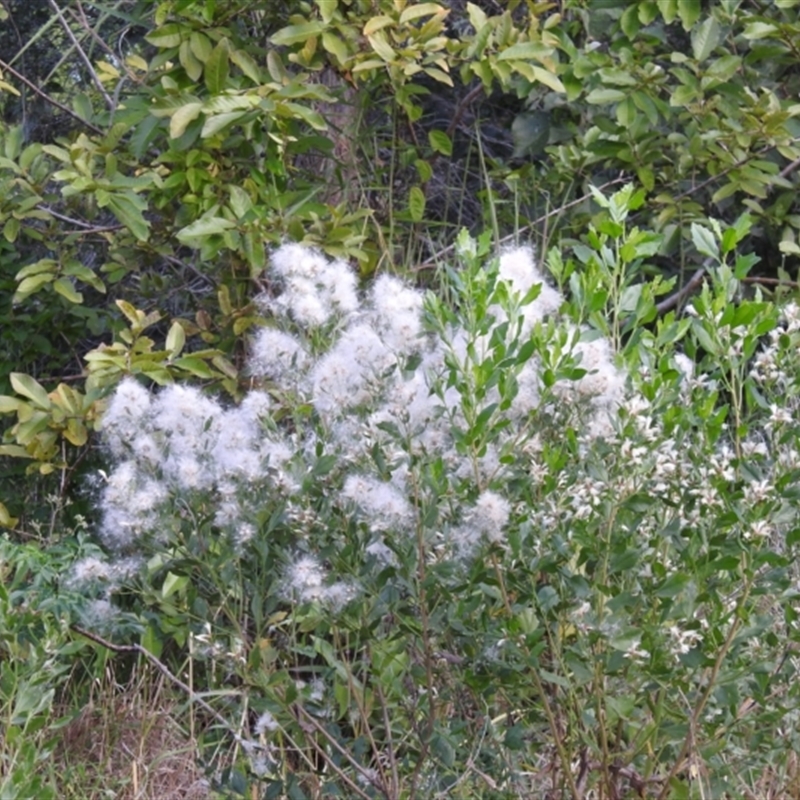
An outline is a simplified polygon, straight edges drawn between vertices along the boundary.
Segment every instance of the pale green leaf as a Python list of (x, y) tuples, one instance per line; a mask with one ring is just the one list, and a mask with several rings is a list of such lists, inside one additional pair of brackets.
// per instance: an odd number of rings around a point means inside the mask
[(368, 37), (368, 39), (374, 51), (386, 62), (393, 62), (398, 56), (381, 31)]
[(51, 406), (51, 402), (47, 392), (33, 377), (23, 373), (12, 372), (9, 376), (13, 390), (17, 393), (29, 399), (38, 407), (44, 410), (49, 410)]
[(178, 321), (174, 321), (171, 326), (166, 339), (166, 349), (171, 358), (176, 357), (182, 350), (185, 344), (186, 338), (184, 328)]
[(259, 85), (263, 82), (263, 78), (262, 71), (254, 59), (245, 50), (234, 50), (229, 53), (230, 59), (250, 80)]
[(43, 273), (37, 275), (31, 276), (22, 280), (18, 285), (15, 293), (12, 299), (12, 303), (16, 304), (20, 302), (30, 295), (36, 292), (45, 285), (54, 281), (54, 275), (50, 273)]
[(191, 35), (191, 30), (185, 26), (175, 22), (164, 24), (144, 37), (150, 43), (161, 48), (167, 48), (178, 47), (183, 40)]
[(415, 222), (419, 222), (423, 219), (426, 205), (426, 199), (424, 193), (421, 188), (417, 186), (412, 186), (409, 192), (408, 208), (411, 219)]
[(198, 117), (204, 105), (199, 102), (193, 102), (179, 108), (171, 117), (169, 127), (170, 137), (174, 139), (182, 136), (185, 131), (188, 124)]
[(194, 245), (198, 245), (197, 239), (219, 234), (236, 227), (235, 223), (225, 218), (212, 216), (201, 218), (180, 230), (176, 235), (179, 241)]
[(620, 102), (626, 98), (627, 94), (623, 91), (617, 89), (603, 88), (593, 89), (587, 96), (586, 100), (589, 104), (606, 105)]
[(721, 37), (721, 31), (720, 26), (716, 19), (712, 16), (707, 19), (699, 26), (693, 29), (691, 36), (692, 49), (694, 57), (698, 62), (703, 62), (718, 45)]
[(199, 31), (193, 31), (190, 36), (189, 41), (192, 52), (199, 61), (205, 63), (208, 59), (213, 49), (213, 45), (207, 36), (203, 33)]
[(228, 40), (223, 38), (214, 48), (205, 64), (204, 78), (207, 89), (213, 95), (221, 94), (227, 88), (227, 84), (229, 73), (229, 47)]
[(214, 135), (229, 125), (243, 118), (249, 112), (245, 111), (235, 111), (237, 112), (225, 113), (207, 117), (201, 132), (201, 138), (208, 138)]
[(141, 208), (146, 206), (143, 201), (130, 191), (123, 194), (110, 195), (108, 206), (120, 222), (128, 228), (139, 241), (146, 241), (149, 237), (149, 222), (145, 220)]
[(435, 152), (440, 153), (448, 157), (452, 155), (452, 141), (445, 131), (438, 130), (431, 130), (428, 135), (430, 144)]
[(537, 60), (552, 55), (552, 49), (536, 42), (522, 42), (513, 45), (501, 52), (498, 56), (498, 61)]
[(443, 18), (449, 11), (437, 3), (429, 2), (413, 3), (406, 7), (401, 14), (399, 20), (401, 25), (418, 18), (431, 15), (441, 15)]
[(304, 43), (309, 39), (322, 33), (325, 29), (325, 25), (320, 21), (312, 21), (284, 27), (271, 37), (270, 40), (274, 45), (285, 46), (296, 44), (301, 42)]
[(65, 277), (61, 277), (56, 280), (53, 285), (56, 292), (72, 303), (77, 304), (81, 304), (83, 301), (83, 297), (82, 293), (76, 291), (69, 279)]
[(230, 185), (229, 189), (231, 196), (230, 207), (238, 218), (242, 218), (252, 207), (252, 201), (248, 193), (242, 187), (235, 185)]
[(717, 243), (711, 231), (697, 223), (692, 223), (691, 228), (691, 232), (692, 240), (699, 253), (718, 260), (719, 254)]

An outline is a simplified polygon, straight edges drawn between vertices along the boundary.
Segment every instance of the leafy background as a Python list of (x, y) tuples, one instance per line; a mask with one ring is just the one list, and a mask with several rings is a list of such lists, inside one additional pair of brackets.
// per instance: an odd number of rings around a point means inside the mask
[[(89, 477), (107, 462), (96, 432), (111, 390), (128, 375), (150, 386), (191, 383), (238, 403), (254, 383), (246, 365), (247, 339), (273, 321), (253, 299), (279, 290), (267, 270), (272, 250), (283, 242), (302, 242), (355, 264), (364, 286), (386, 271), (447, 296), (459, 296), (445, 277), (462, 227), (494, 246), (531, 242), (569, 301), (573, 318), (606, 334), (629, 365), (673, 369), (646, 349), (657, 324), (659, 345), (686, 337), (690, 322), (680, 309), (725, 262), (736, 293), (719, 276), (682, 348), (720, 383), (691, 413), (712, 424), (711, 445), (725, 437), (725, 413), (737, 414), (732, 441), (743, 441), (746, 414), (764, 414), (770, 403), (725, 361), (730, 345), (709, 320), (750, 327), (741, 351), (752, 359), (794, 290), (800, 216), (797, 207), (800, 18), (794, 0), (647, 1), (631, 4), (594, 0), (422, 3), (382, 0), (323, 0), (253, 6), (243, 2), (7, 2), (0, 7), (0, 328), (0, 411), (2, 419), (0, 523), (5, 527), (2, 690), (10, 731), (3, 739), (4, 780), (10, 796), (37, 797), (64, 790), (42, 762), (63, 743), (67, 724), (100, 722), (112, 761), (117, 703), (139, 725), (138, 748), (153, 724), (194, 782), (198, 718), (174, 729), (156, 712), (186, 701), (146, 654), (180, 674), (200, 618), (160, 604), (179, 595), (180, 583), (163, 587), (156, 604), (140, 586), (123, 600), (137, 620), (115, 632), (120, 658), (64, 628), (72, 603), (58, 588), (74, 559), (93, 551), (98, 499)], [(795, 796), (797, 781), (786, 747), (747, 779), (753, 796)], [(71, 765), (84, 798), (108, 789), (88, 754)], [(132, 797), (157, 793), (124, 758), (113, 770)], [(231, 756), (223, 781), (231, 792), (252, 790)], [(200, 763), (219, 776), (214, 744), (200, 749)], [(764, 592), (765, 603), (787, 604), (788, 583)], [(764, 719), (777, 730), (789, 719), (789, 705)], [(688, 781), (670, 786), (674, 797), (691, 795), (698, 785)], [(503, 736), (519, 746), (527, 735), (512, 725)], [(275, 791), (314, 793), (302, 780)], [(578, 761), (585, 743), (565, 740)], [(618, 708), (610, 727), (635, 711)], [(777, 552), (773, 569), (792, 574)], [(429, 740), (447, 761), (445, 740)], [(638, 191), (606, 199), (630, 184)]]

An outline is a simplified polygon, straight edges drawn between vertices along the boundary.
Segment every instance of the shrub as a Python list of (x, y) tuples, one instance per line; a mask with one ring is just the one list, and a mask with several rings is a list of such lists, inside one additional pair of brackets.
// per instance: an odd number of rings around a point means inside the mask
[[(252, 392), (231, 408), (191, 387), (171, 386), (153, 394), (129, 378), (116, 389), (102, 425), (112, 467), (100, 495), (100, 537), (109, 555), (108, 593), (135, 588), (148, 648), (157, 655), (169, 640), (189, 645), (195, 679), (229, 725), (207, 728), (205, 743), (233, 732), (229, 760), (214, 761), (218, 781), (230, 788), (261, 780), (269, 796), (508, 797), (555, 791), (577, 799), (591, 786), (610, 797), (629, 789), (659, 798), (742, 792), (746, 774), (779, 777), (794, 743), (797, 716), (793, 553), (797, 532), (795, 421), (799, 311), (741, 297), (735, 273), (749, 263), (725, 264), (737, 236), (697, 227), (695, 236), (718, 261), (688, 318), (658, 317), (653, 296), (641, 291), (636, 315), (619, 319), (617, 349), (590, 320), (602, 301), (629, 315), (620, 298), (637, 267), (624, 245), (647, 239), (623, 225), (633, 194), (626, 188), (606, 203), (620, 223), (617, 241), (598, 233), (594, 257), (583, 251), (582, 291), (567, 302), (524, 247), (490, 258), (487, 241), (458, 238), (459, 268), (444, 270), (442, 298), (384, 274), (360, 297), (347, 265), (297, 245), (280, 246), (271, 259), (270, 292), (257, 300), (274, 321), (251, 341)], [(575, 265), (550, 254), (555, 277), (568, 282)]]

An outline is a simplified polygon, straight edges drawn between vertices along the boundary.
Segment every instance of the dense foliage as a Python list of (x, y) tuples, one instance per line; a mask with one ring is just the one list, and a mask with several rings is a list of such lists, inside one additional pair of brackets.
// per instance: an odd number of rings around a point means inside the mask
[[(184, 772), (197, 795), (288, 797), (798, 797), (796, 620), (798, 315), (790, 271), (799, 250), (797, 197), (800, 9), (790, 0), (698, 2), (317, 0), (251, 7), (247, 2), (49, 2), (45, 7), (9, 1), (0, 8), (0, 313), (4, 350), (0, 366), (2, 558), (0, 700), (5, 725), (0, 753), (2, 797), (97, 796), (131, 781), (131, 796), (168, 796), (140, 754), (126, 773), (108, 756), (114, 787), (74, 754), (95, 702), (111, 710), (127, 692), (151, 698), (138, 748), (161, 702), (176, 707), (177, 729), (158, 729), (177, 751), (188, 746)], [(74, 795), (48, 763), (53, 754), (79, 787)], [(110, 712), (104, 728), (109, 746), (117, 737)]]

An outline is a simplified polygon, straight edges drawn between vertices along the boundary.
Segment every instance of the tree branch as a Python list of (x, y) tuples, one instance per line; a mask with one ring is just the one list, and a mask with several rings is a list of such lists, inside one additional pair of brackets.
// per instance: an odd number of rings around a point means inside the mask
[(0, 60), (0, 67), (12, 75), (41, 97), (48, 103), (58, 108), (71, 117), (95, 133), (102, 136), (105, 132), (100, 128), (96, 126), (84, 119), (67, 106), (56, 100), (41, 89), (35, 84), (1, 59)]
[(52, 9), (87, 69), (96, 87), (104, 99), (109, 110), (113, 111), (115, 106), (112, 98), (108, 95), (91, 62), (81, 46), (80, 43), (64, 17), (60, 8), (54, 0), (48, 0), (48, 3)]

